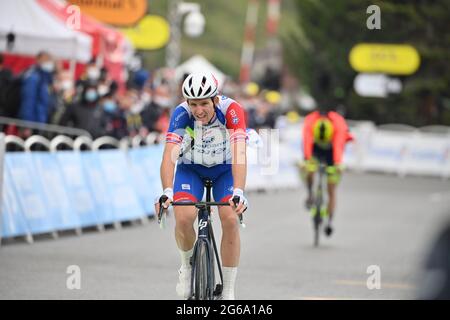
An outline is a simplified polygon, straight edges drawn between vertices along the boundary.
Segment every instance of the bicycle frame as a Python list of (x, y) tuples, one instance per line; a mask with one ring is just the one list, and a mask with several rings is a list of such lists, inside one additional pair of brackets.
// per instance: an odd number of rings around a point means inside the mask
[(324, 181), (323, 177), (324, 178), (326, 171), (326, 164), (322, 162), (321, 162), (319, 166), (318, 175), (319, 173), (319, 178), (316, 197), (317, 201), (316, 202), (316, 206), (319, 208), (321, 208), (324, 199), (323, 194), (324, 186), (323, 188)]
[(326, 173), (326, 164), (322, 161), (320, 161), (319, 164), (318, 177), (317, 188), (315, 196), (315, 203), (313, 209), (315, 213), (313, 217), (314, 229), (315, 234), (314, 237), (314, 246), (318, 246), (319, 242), (320, 226), (322, 222), (322, 207), (324, 204), (324, 196), (323, 192), (324, 188), (323, 183), (324, 185), (324, 177)]

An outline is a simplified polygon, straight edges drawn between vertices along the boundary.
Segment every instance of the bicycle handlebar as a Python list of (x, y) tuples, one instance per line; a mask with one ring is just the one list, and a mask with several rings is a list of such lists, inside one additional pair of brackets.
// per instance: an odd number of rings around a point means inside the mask
[[(194, 206), (199, 209), (204, 207), (206, 210), (206, 207), (213, 206), (230, 206), (230, 202), (172, 202), (171, 205), (174, 206)], [(160, 223), (162, 217), (163, 211), (167, 209), (168, 208), (164, 208), (162, 204), (166, 202), (168, 198), (168, 197), (164, 195), (162, 196), (161, 196), (159, 200), (160, 208), (158, 215), (158, 223)], [(240, 199), (238, 196), (234, 196), (232, 200), (236, 207), (239, 203)], [(243, 224), (243, 218), (242, 214), (238, 214), (240, 224)]]
[(227, 206), (231, 205), (227, 202), (174, 202), (170, 204), (173, 206), (195, 206), (198, 208), (212, 206)]

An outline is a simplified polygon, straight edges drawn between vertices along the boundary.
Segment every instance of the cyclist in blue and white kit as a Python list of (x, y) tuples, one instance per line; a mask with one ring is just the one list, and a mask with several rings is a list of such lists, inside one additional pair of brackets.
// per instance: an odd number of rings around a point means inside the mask
[[(234, 100), (218, 94), (218, 83), (212, 74), (190, 74), (183, 83), (182, 91), (186, 101), (176, 107), (172, 114), (161, 166), (161, 177), (163, 188), (163, 194), (169, 198), (162, 206), (168, 207), (171, 201), (202, 201), (204, 191), (203, 178), (210, 178), (213, 183), (213, 196), (215, 201), (229, 201), (231, 207), (220, 207), (219, 212), (222, 228), (221, 257), (223, 268), (223, 299), (230, 300), (235, 299), (234, 288), (240, 254), (240, 240), (237, 216), (246, 210), (248, 203), (244, 195), (244, 189), (246, 177), (246, 127), (243, 108)], [(191, 258), (196, 235), (193, 224), (197, 216), (195, 207), (178, 207), (174, 207), (176, 224), (175, 229), (175, 236), (181, 259), (181, 267), (179, 271), (179, 282), (176, 287), (178, 295), (187, 299), (190, 292)], [(240, 203), (236, 207), (230, 199), (239, 195)], [(155, 203), (156, 211), (159, 212), (159, 204)]]

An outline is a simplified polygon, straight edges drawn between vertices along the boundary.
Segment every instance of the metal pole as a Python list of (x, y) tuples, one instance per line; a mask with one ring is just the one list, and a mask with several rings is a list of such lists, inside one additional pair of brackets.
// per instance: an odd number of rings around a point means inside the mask
[(281, 70), (282, 66), (282, 52), (280, 40), (278, 39), (277, 34), (280, 16), (280, 12), (281, 0), (268, 0), (267, 14), (266, 33), (268, 41), (267, 42), (267, 53), (268, 57), (270, 57), (268, 65), (269, 66), (276, 70)]
[(179, 0), (168, 0), (169, 8), (169, 12), (168, 16), (170, 27), (170, 40), (167, 46), (166, 51), (166, 65), (170, 68), (176, 68), (180, 62), (181, 52), (181, 47), (180, 43), (181, 37), (181, 17), (178, 12), (178, 8), (181, 1)]
[(241, 59), (240, 82), (243, 83), (250, 81), (251, 73), (251, 66), (252, 66), (255, 47), (255, 31), (258, 19), (258, 14), (259, 0), (249, 0), (248, 5), (246, 18), (244, 39), (242, 48)]
[(267, 15), (266, 30), (268, 38), (275, 37), (277, 33), (278, 29), (280, 14), (280, 10), (281, 0), (268, 0)]

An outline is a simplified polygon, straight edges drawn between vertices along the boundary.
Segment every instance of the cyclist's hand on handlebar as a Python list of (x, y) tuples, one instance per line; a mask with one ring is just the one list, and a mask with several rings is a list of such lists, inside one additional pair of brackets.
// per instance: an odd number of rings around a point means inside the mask
[[(244, 195), (243, 190), (236, 188), (235, 188), (233, 192), (232, 198), (228, 201), (237, 214), (241, 214), (245, 211), (246, 211), (249, 205), (248, 204), (248, 200), (246, 199)], [(237, 206), (234, 201), (236, 198), (238, 201)]]
[(170, 205), (173, 200), (173, 190), (170, 188), (166, 188), (161, 196), (156, 198), (154, 202), (155, 207), (155, 211), (158, 215), (158, 212), (159, 214), (161, 203), (166, 210)]

